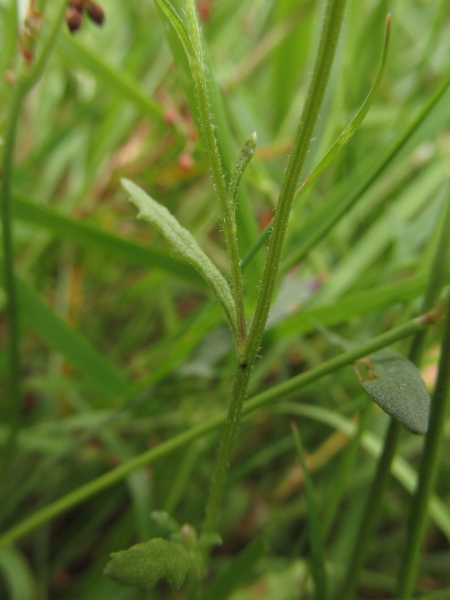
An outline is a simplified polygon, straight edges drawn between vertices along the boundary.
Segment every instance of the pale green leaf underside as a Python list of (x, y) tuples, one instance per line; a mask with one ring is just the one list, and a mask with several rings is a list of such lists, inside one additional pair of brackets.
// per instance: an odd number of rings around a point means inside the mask
[(425, 434), (427, 430), (430, 410), (430, 396), (418, 370), (413, 363), (397, 352), (388, 349), (384, 349), (355, 364), (362, 386), (368, 394), (385, 412), (398, 421), (409, 431), (416, 434)]
[(122, 179), (123, 188), (130, 194), (130, 200), (137, 208), (139, 212), (138, 217), (143, 219), (152, 224), (165, 238), (174, 250), (180, 254), (201, 274), (216, 296), (225, 312), (234, 334), (237, 338), (237, 327), (235, 306), (229, 285), (218, 269), (204, 252), (190, 232), (180, 225), (174, 216), (163, 206), (158, 203), (139, 187), (129, 180)]
[(194, 566), (192, 556), (182, 544), (160, 538), (154, 538), (147, 542), (135, 545), (126, 550), (111, 554), (111, 558), (104, 570), (105, 575), (123, 585), (137, 588), (143, 591), (150, 591), (158, 581), (162, 579), (166, 580), (173, 590), (178, 590), (183, 583), (189, 570)]

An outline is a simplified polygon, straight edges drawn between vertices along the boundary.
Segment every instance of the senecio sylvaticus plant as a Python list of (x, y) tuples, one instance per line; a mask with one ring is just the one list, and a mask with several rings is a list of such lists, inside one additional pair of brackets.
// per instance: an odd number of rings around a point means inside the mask
[[(153, 225), (166, 239), (172, 248), (192, 264), (204, 278), (220, 303), (233, 333), (236, 355), (236, 371), (227, 415), (223, 430), (201, 533), (197, 535), (192, 526), (174, 527), (169, 539), (155, 538), (113, 555), (105, 571), (107, 575), (125, 584), (149, 590), (159, 578), (166, 578), (174, 589), (179, 588), (188, 573), (191, 577), (188, 597), (196, 598), (198, 591), (198, 582), (206, 573), (210, 548), (221, 541), (216, 529), (223, 499), (227, 472), (241, 418), (248, 386), (266, 325), (279, 273), (284, 241), (292, 205), (304, 187), (314, 179), (342, 146), (346, 144), (367, 112), (382, 76), (389, 39), (390, 16), (387, 17), (385, 45), (380, 67), (373, 87), (359, 112), (299, 190), (299, 182), (332, 68), (346, 7), (346, 0), (327, 0), (315, 65), (282, 182), (273, 221), (261, 237), (259, 243), (268, 238), (268, 249), (254, 314), (247, 320), (244, 309), (244, 290), (243, 265), (238, 249), (236, 214), (238, 188), (244, 172), (254, 155), (257, 141), (256, 133), (252, 133), (245, 142), (233, 171), (229, 174), (224, 171), (217, 141), (220, 132), (216, 130), (208, 96), (207, 75), (202, 45), (201, 30), (194, 0), (184, 2), (184, 19), (167, 0), (157, 0), (157, 5), (179, 39), (188, 60), (194, 88), (202, 140), (208, 159), (221, 219), (231, 273), (230, 283), (215, 267), (189, 232), (185, 230), (167, 210), (131, 181), (123, 180), (123, 186), (139, 212), (138, 216)], [(430, 405), (429, 394), (413, 362), (418, 360), (417, 345), (409, 360), (392, 350), (384, 349), (374, 353), (357, 363), (357, 373), (363, 387), (376, 403), (392, 417), (392, 432), (386, 448), (387, 460), (381, 462), (359, 537), (356, 541), (354, 555), (341, 591), (341, 598), (352, 598), (368, 538), (373, 527), (377, 507), (392, 458), (401, 422), (412, 433), (423, 434), (427, 431)], [(325, 567), (313, 569), (317, 598), (326, 599), (329, 594)], [(433, 293), (424, 301), (424, 312), (432, 308), (437, 297)]]
[[(355, 133), (368, 112), (382, 80), (388, 52), (391, 18), (387, 14), (384, 45), (380, 39), (380, 63), (372, 86), (362, 106), (316, 167), (305, 176), (304, 169), (334, 63), (346, 10), (347, 0), (326, 0), (314, 66), (279, 191), (274, 218), (243, 257), (239, 248), (238, 198), (241, 182), (249, 163), (256, 158), (257, 134), (249, 132), (232, 170), (226, 171), (217, 140), (221, 137), (213, 115), (200, 25), (195, 0), (183, 0), (183, 12), (178, 12), (170, 0), (154, 0), (168, 30), (177, 37), (186, 56), (192, 82), (202, 143), (208, 160), (230, 267), (230, 277), (225, 276), (206, 254), (192, 234), (161, 204), (130, 180), (122, 180), (123, 188), (138, 211), (138, 216), (160, 232), (172, 249), (192, 265), (206, 282), (219, 303), (232, 334), (235, 352), (235, 371), (227, 410), (129, 461), (32, 515), (0, 537), (0, 548), (16, 541), (21, 536), (121, 479), (133, 471), (217, 428), (223, 428), (202, 523), (179, 525), (171, 515), (162, 512), (152, 515), (165, 534), (111, 555), (104, 572), (113, 580), (149, 593), (163, 579), (176, 591), (185, 583), (187, 599), (204, 598), (202, 587), (208, 572), (211, 552), (221, 541), (218, 523), (224, 499), (228, 470), (242, 416), (314, 382), (344, 366), (352, 365), (364, 391), (391, 417), (390, 424), (349, 561), (342, 578), (332, 580), (324, 557), (321, 522), (315, 508), (312, 486), (299, 433), (294, 427), (293, 435), (299, 459), (303, 467), (310, 526), (311, 573), (315, 599), (351, 600), (355, 595), (367, 545), (373, 531), (402, 426), (414, 434), (427, 435), (417, 489), (413, 500), (398, 584), (398, 597), (409, 598), (414, 584), (419, 551), (438, 458), (449, 391), (450, 323), (448, 316), (444, 328), (440, 371), (432, 401), (415, 365), (420, 361), (426, 327), (441, 320), (446, 310), (441, 292), (448, 278), (447, 268), (450, 242), (443, 226), (419, 316), (358, 346), (341, 340), (342, 352), (326, 362), (246, 400), (250, 382), (266, 328), (282, 266), (282, 253), (293, 205)], [(41, 34), (41, 16), (32, 1), (21, 40), (22, 61), (15, 74), (7, 127), (4, 139), (1, 197), (5, 289), (8, 308), (10, 351), (10, 393), (19, 407), (20, 389), (18, 305), (16, 297), (11, 227), (11, 184), (14, 148), (19, 114), (24, 99), (41, 74), (64, 17), (71, 34), (80, 28), (85, 16), (100, 26), (104, 20), (103, 8), (90, 0), (60, 1), (56, 18), (37, 54), (35, 45)], [(351, 207), (379, 173), (394, 158), (450, 84), (450, 79), (440, 88), (397, 143), (389, 150), (389, 155), (335, 211), (325, 214), (314, 232), (294, 258), (298, 263)], [(262, 248), (266, 255), (260, 284), (252, 315), (245, 300), (247, 267)], [(408, 358), (387, 346), (413, 335)], [(14, 448), (18, 421), (12, 424), (8, 448)], [(450, 210), (448, 201), (442, 220), (450, 224)]]

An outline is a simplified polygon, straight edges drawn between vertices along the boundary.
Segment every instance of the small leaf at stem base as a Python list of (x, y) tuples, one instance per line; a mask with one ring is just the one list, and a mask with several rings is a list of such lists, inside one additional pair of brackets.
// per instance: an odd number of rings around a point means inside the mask
[(186, 549), (181, 543), (160, 538), (154, 538), (144, 543), (138, 544), (126, 550), (111, 554), (111, 558), (104, 570), (105, 575), (123, 585), (137, 588), (143, 591), (150, 591), (161, 578), (167, 580), (173, 591), (178, 590), (183, 583), (188, 573), (194, 566), (195, 562), (193, 554)]

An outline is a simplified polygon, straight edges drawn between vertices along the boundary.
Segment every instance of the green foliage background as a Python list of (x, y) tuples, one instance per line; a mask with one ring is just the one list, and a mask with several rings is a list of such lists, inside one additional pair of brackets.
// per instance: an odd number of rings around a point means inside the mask
[[(231, 334), (206, 285), (186, 262), (171, 253), (161, 236), (137, 218), (118, 181), (124, 176), (136, 182), (172, 212), (225, 274), (229, 273), (212, 185), (196, 128), (196, 110), (184, 54), (171, 38), (174, 61), (155, 4), (150, 0), (104, 0), (106, 22), (100, 30), (86, 20), (77, 36), (62, 31), (41, 80), (26, 98), (21, 114), (13, 176), (14, 245), (21, 332), (22, 401), (17, 442), (4, 470), (0, 520), (4, 530), (116, 466), (212, 418), (226, 407), (235, 363)], [(304, 174), (310, 172), (360, 107), (373, 81), (381, 54), (386, 13), (393, 8), (392, 38), (386, 71), (372, 108), (352, 140), (294, 206), (285, 250), (283, 274), (251, 385), (251, 396), (322, 363), (337, 352), (316, 322), (353, 342), (363, 342), (406, 321), (420, 305), (443, 217), (450, 150), (450, 92), (445, 90), (395, 157), (383, 161), (436, 91), (450, 82), (450, 16), (448, 2), (351, 0), (329, 87)], [(290, 600), (311, 597), (307, 505), (290, 422), (298, 424), (314, 486), (318, 513), (326, 522), (327, 507), (336, 504), (325, 535), (326, 563), (337, 582), (346, 565), (389, 417), (376, 408), (367, 416), (369, 403), (350, 368), (345, 368), (252, 414), (241, 427), (220, 525), (223, 544), (213, 555), (211, 578), (202, 598)], [(257, 130), (258, 147), (239, 194), (239, 244), (243, 256), (271, 217), (314, 59), (323, 3), (309, 0), (205, 0), (200, 3), (218, 138), (225, 167), (233, 164), (247, 135)], [(0, 553), (0, 598), (25, 599), (138, 599), (139, 593), (118, 585), (101, 575), (109, 554), (158, 534), (151, 510), (167, 510), (181, 523), (201, 524), (218, 441), (218, 430), (211, 430), (49, 520)], [(405, 519), (423, 440), (405, 431), (358, 591), (360, 598), (392, 598), (406, 529)], [(423, 594), (450, 588), (449, 421), (417, 584)], [(17, 58), (16, 2), (0, 1), (1, 129), (6, 129), (11, 88), (7, 80)], [(370, 180), (347, 213), (299, 264), (296, 257), (329, 213)], [(421, 373), (432, 390), (442, 327), (430, 330)], [(251, 315), (262, 270), (264, 247), (245, 270), (246, 308)], [(5, 393), (0, 406), (0, 444), (5, 448), (13, 408)], [(8, 385), (6, 335), (2, 335), (0, 362), (1, 389)], [(185, 597), (161, 583), (148, 598)], [(351, 442), (359, 418), (367, 425), (358, 445)], [(53, 4), (44, 2), (49, 22), (55, 11)], [(396, 349), (407, 355), (408, 342), (400, 342)], [(346, 472), (340, 491), (336, 474)], [(5, 316), (0, 317), (0, 330), (6, 333)]]

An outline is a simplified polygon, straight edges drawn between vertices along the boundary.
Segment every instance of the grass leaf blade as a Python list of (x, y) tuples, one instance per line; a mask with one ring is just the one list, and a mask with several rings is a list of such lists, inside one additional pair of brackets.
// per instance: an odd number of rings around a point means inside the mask
[(306, 497), (308, 508), (308, 529), (311, 547), (311, 571), (315, 586), (315, 598), (318, 600), (329, 600), (328, 579), (325, 564), (323, 537), (315, 500), (313, 483), (306, 463), (305, 455), (297, 427), (292, 424), (292, 430), (297, 452), (304, 475)]

